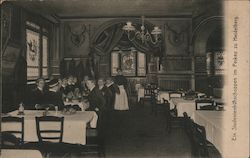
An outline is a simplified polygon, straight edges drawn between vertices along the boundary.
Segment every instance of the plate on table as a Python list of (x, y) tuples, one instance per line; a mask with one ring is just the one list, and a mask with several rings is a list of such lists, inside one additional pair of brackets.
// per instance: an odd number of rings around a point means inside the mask
[(76, 114), (76, 110), (73, 108), (65, 108), (64, 110), (63, 108), (62, 114), (65, 115), (71, 115)]

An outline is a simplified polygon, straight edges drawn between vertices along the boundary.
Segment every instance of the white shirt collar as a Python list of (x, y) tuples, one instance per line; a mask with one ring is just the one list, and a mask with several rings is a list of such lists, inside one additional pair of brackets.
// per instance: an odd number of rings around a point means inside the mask
[(58, 92), (54, 89), (49, 89), (49, 91), (54, 92)]
[(44, 90), (40, 87), (36, 87), (41, 91), (42, 91)]
[(90, 88), (90, 92), (91, 91), (96, 87), (94, 86)]
[(112, 81), (111, 83), (106, 85), (108, 87), (110, 87), (113, 83)]

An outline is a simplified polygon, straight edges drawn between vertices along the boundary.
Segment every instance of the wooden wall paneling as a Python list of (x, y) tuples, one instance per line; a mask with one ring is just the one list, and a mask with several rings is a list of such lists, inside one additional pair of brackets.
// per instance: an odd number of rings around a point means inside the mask
[(158, 84), (161, 89), (172, 90), (182, 89), (186, 90), (191, 89), (191, 76), (189, 75), (158, 75)]
[(176, 56), (172, 57), (174, 56), (168, 56), (164, 58), (162, 62), (162, 68), (161, 73), (171, 72), (175, 72), (182, 71), (191, 72), (192, 70), (192, 57), (188, 57)]

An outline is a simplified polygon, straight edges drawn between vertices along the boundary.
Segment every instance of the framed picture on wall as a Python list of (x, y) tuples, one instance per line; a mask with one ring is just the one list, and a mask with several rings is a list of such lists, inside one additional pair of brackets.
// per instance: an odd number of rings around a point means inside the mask
[(131, 51), (132, 52), (128, 52), (121, 54), (121, 67), (123, 71), (123, 75), (126, 76), (135, 76), (136, 74), (136, 55), (135, 53)]
[(39, 64), (40, 57), (40, 37), (39, 33), (33, 31), (28, 29), (26, 29), (26, 36), (27, 50), (26, 54), (27, 68), (28, 79), (34, 79), (38, 77), (40, 72), (39, 71), (40, 62)]

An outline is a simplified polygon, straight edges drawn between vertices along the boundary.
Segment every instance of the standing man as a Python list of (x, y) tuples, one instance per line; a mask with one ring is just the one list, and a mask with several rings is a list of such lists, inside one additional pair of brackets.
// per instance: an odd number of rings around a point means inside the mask
[(87, 80), (86, 83), (87, 88), (88, 86), (89, 91), (90, 91), (88, 96), (89, 106), (89, 110), (93, 111), (97, 111), (96, 112), (98, 116), (97, 128), (98, 130), (100, 141), (101, 144), (104, 145), (105, 132), (106, 120), (106, 110), (107, 108), (105, 106), (106, 103), (101, 91), (99, 90), (98, 86), (95, 85), (95, 81), (93, 80)]
[(106, 87), (110, 90), (111, 94), (111, 98), (110, 102), (111, 100), (111, 106), (113, 110), (114, 108), (115, 98), (116, 94), (120, 94), (120, 92), (119, 88), (113, 81), (111, 77), (110, 77), (106, 79)]
[(105, 99), (105, 106), (109, 112), (112, 108), (112, 103), (111, 101), (112, 97), (112, 93), (110, 89), (105, 86), (105, 82), (103, 78), (99, 78), (97, 82), (99, 90), (101, 91), (103, 96)]

